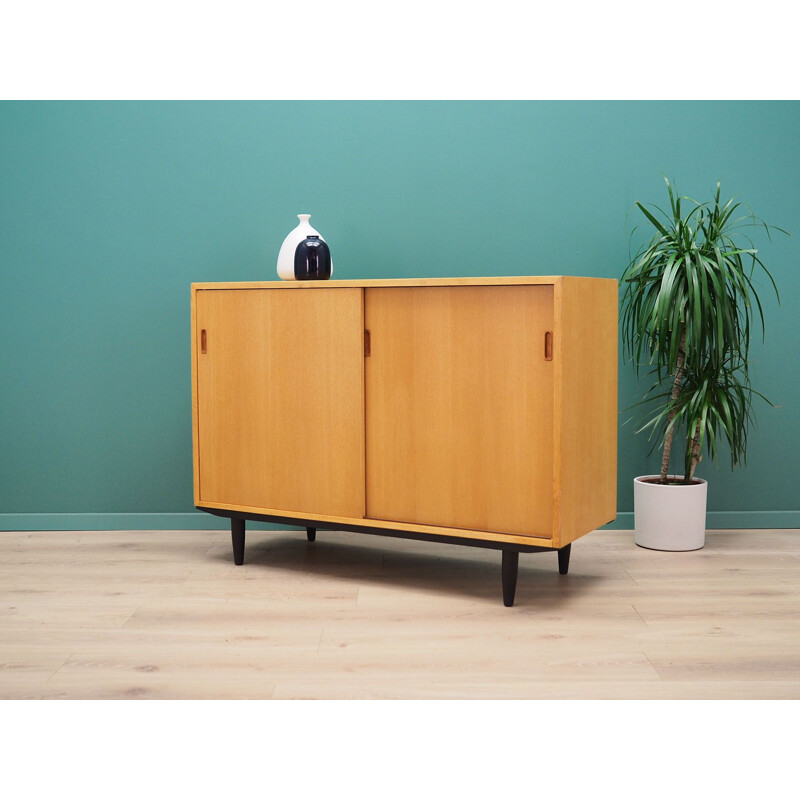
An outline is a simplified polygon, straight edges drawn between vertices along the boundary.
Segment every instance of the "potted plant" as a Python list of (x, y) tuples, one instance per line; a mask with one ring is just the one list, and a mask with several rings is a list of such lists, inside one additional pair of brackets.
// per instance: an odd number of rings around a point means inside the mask
[[(719, 182), (713, 202), (700, 203), (677, 193), (665, 177), (670, 205), (669, 214), (654, 205), (655, 214), (636, 201), (654, 235), (631, 260), (623, 274), (620, 319), (624, 352), (633, 359), (637, 374), (645, 364), (655, 381), (640, 404), (648, 409), (639, 431), (648, 430), (662, 453), (660, 474), (634, 478), (635, 541), (638, 545), (657, 550), (694, 550), (704, 546), (707, 482), (694, 474), (706, 450), (715, 461), (721, 438), (730, 446), (731, 467), (745, 461), (748, 427), (753, 419), (752, 396), (765, 397), (751, 387), (747, 365), (750, 338), (756, 311), (764, 334), (763, 310), (754, 281), (756, 268), (766, 275), (778, 297), (776, 284), (743, 228), (755, 225), (783, 232), (755, 217), (750, 209), (732, 199), (721, 205)], [(668, 474), (673, 445), (676, 440), (683, 451), (683, 475)]]

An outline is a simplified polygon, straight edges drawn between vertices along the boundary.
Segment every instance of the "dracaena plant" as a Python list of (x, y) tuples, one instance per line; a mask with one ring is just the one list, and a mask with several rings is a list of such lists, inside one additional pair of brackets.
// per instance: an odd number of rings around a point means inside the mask
[(713, 202), (700, 203), (677, 193), (665, 177), (670, 206), (668, 213), (653, 205), (654, 213), (638, 201), (636, 205), (653, 231), (652, 238), (633, 257), (622, 275), (621, 326), (624, 351), (633, 361), (638, 374), (645, 366), (656, 380), (640, 405), (650, 408), (639, 430), (647, 430), (663, 452), (659, 482), (667, 483), (672, 445), (677, 431), (684, 431), (684, 482), (690, 483), (705, 448), (715, 460), (719, 440), (726, 440), (730, 449), (732, 467), (745, 460), (748, 427), (753, 420), (752, 405), (753, 395), (767, 400), (750, 386), (748, 359), (751, 333), (756, 315), (764, 336), (764, 314), (753, 276), (758, 272), (766, 275), (777, 298), (779, 290), (744, 229), (756, 226), (788, 233), (761, 220), (746, 206), (731, 199), (721, 205), (719, 182)]

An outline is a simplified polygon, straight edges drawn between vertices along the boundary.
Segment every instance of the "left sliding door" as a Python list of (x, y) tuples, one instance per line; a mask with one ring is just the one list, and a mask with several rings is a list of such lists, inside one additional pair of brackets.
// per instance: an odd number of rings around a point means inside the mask
[(363, 290), (350, 288), (276, 289), (205, 289), (196, 291), (195, 322), (195, 460), (196, 504), (210, 503), (270, 510), (362, 518), (365, 512), (363, 358)]

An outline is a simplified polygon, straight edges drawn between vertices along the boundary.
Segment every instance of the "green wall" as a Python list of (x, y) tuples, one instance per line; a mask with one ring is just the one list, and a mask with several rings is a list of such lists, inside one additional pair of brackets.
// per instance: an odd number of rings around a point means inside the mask
[[(601, 102), (3, 102), (0, 111), (0, 528), (216, 528), (225, 522), (194, 512), (192, 497), (189, 306), (190, 281), (274, 280), (278, 246), (303, 211), (331, 245), (337, 278), (554, 274), (618, 277), (628, 258), (629, 210), (635, 200), (664, 204), (663, 172), (675, 180), (681, 192), (707, 200), (719, 178), (725, 194), (737, 194), (762, 217), (795, 233), (768, 243), (763, 235), (755, 238), (782, 291), (781, 307), (766, 293), (767, 343), (756, 342), (751, 359), (754, 384), (780, 408), (759, 407), (745, 469), (702, 463), (697, 474), (710, 479), (710, 526), (800, 527), (797, 456), (800, 449), (800, 365), (798, 244), (800, 240), (800, 102)], [(632, 477), (658, 468), (645, 439), (621, 424), (619, 438), (619, 527), (632, 527)], [(638, 393), (630, 366), (620, 365), (620, 406), (628, 406)]]

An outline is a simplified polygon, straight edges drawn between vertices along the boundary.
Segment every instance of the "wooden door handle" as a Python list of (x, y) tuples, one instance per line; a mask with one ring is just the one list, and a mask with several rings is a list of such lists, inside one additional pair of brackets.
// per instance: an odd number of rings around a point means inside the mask
[(371, 356), (371, 335), (370, 330), (366, 329), (364, 331), (364, 356), (367, 357)]
[(544, 357), (546, 361), (552, 361), (553, 356), (553, 352), (552, 331), (545, 331), (544, 352)]
[(201, 350), (201, 354), (207, 354), (207, 337), (206, 328), (201, 330), (200, 340)]

